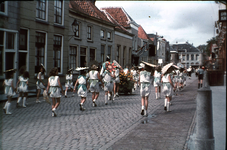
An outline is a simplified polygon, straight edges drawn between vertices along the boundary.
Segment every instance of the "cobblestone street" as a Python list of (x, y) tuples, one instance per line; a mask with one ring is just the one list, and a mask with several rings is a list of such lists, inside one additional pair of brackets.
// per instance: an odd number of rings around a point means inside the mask
[[(184, 118), (184, 114), (188, 107), (192, 107), (190, 111), (191, 117), (185, 120), (188, 120), (187, 125), (184, 129), (182, 129), (185, 134), (181, 139), (181, 144), (177, 146), (181, 149), (184, 147), (185, 141), (195, 110), (195, 102), (193, 99), (196, 95), (196, 86), (197, 81), (194, 76), (192, 80), (187, 80), (187, 85), (193, 85), (194, 90), (186, 86), (184, 90), (180, 92), (178, 96), (173, 97), (173, 103), (172, 107), (173, 111), (168, 114), (163, 109), (163, 105), (164, 99), (163, 94), (161, 99), (156, 100), (155, 97), (154, 87), (152, 86), (152, 90), (149, 99), (149, 106), (148, 110), (149, 114), (148, 118), (140, 116), (141, 106), (141, 100), (138, 89), (131, 95), (121, 95), (113, 102), (108, 100), (108, 105), (104, 105), (104, 92), (102, 91), (97, 101), (98, 107), (92, 107), (91, 97), (91, 93), (88, 94), (87, 100), (83, 106), (87, 109), (84, 111), (79, 111), (79, 105), (80, 99), (76, 94), (73, 98), (71, 91), (68, 98), (62, 97), (61, 99), (61, 103), (57, 111), (58, 117), (51, 117), (51, 107), (48, 103), (44, 102), (37, 104), (35, 102), (36, 97), (29, 98), (27, 108), (16, 108), (16, 103), (15, 99), (12, 103), (11, 109), (12, 115), (5, 115), (1, 110), (1, 145), (0, 149), (7, 150), (12, 149), (23, 150), (30, 149), (55, 150), (62, 149), (66, 150), (71, 149), (94, 149), (126, 149), (128, 148), (121, 145), (122, 140), (126, 139), (126, 134), (141, 128), (141, 125), (149, 125), (150, 127), (144, 128), (144, 131), (151, 129), (152, 118), (156, 119), (156, 127), (159, 126), (159, 121), (167, 117), (174, 116), (178, 116)], [(157, 142), (160, 136), (166, 135), (170, 138), (176, 134), (181, 135), (181, 133), (175, 130), (179, 129), (184, 123), (184, 119), (182, 119), (178, 122), (176, 122), (178, 125), (173, 124), (175, 131), (172, 134), (173, 128), (167, 133), (155, 133), (153, 138), (148, 141), (143, 141), (148, 143), (152, 142)], [(129, 149), (137, 149), (136, 146), (141, 149), (135, 142)], [(191, 101), (180, 102), (184, 99), (191, 99)], [(160, 123), (161, 130), (164, 130), (163, 124)], [(168, 120), (166, 120), (166, 125), (170, 126)], [(187, 103), (191, 103), (193, 104), (187, 107)], [(145, 134), (141, 132), (134, 133), (135, 134)], [(3, 101), (0, 107), (3, 108)], [(174, 110), (178, 108), (182, 109)], [(117, 147), (118, 144), (121, 147)]]

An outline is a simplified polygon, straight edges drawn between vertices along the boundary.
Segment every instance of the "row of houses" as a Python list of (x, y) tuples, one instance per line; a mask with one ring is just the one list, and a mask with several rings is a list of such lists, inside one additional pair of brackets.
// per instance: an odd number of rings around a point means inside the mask
[[(162, 63), (162, 64), (170, 62), (170, 45), (167, 40), (157, 34), (147, 34), (144, 30), (141, 25), (137, 24), (127, 13), (122, 7), (111, 7), (98, 9), (95, 5), (95, 0), (87, 1), (67, 1), (59, 0), (53, 1), (40, 0), (36, 1), (7, 1), (1, 2), (0, 13), (0, 84), (2, 84), (4, 77), (4, 71), (13, 68), (19, 69), (24, 65), (30, 74), (30, 85), (35, 85), (36, 76), (39, 71), (39, 67), (42, 62), (46, 69), (46, 78), (51, 68), (58, 67), (61, 80), (64, 83), (64, 75), (69, 68), (75, 68), (81, 66), (88, 65), (91, 61), (95, 60), (100, 63), (104, 62), (107, 55), (109, 55), (112, 61), (117, 60), (121, 66), (125, 67), (126, 65), (130, 66), (139, 64), (141, 60), (155, 64)], [(14, 76), (15, 85), (18, 75), (18, 71)]]

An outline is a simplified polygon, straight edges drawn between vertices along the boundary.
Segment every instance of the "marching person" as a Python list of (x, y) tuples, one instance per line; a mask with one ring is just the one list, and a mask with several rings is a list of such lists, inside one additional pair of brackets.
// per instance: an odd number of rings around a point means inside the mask
[(191, 79), (192, 67), (190, 66), (187, 70), (189, 78), (190, 79)]
[(64, 92), (61, 84), (60, 79), (58, 75), (58, 69), (59, 68), (55, 67), (54, 68), (53, 67), (49, 73), (48, 83), (46, 91), (48, 92), (48, 91), (50, 92), (50, 96), (52, 99), (52, 116), (55, 117), (57, 116), (57, 113), (56, 113), (58, 106), (59, 108), (61, 95), (60, 92), (60, 88), (63, 96), (64, 94)]
[[(23, 77), (23, 75), (25, 71), (25, 66), (23, 66), (19, 69), (19, 73), (18, 80), (19, 81), (21, 77)], [(19, 104), (21, 100), (22, 96), (21, 98), (19, 94), (17, 101), (16, 106), (17, 107), (21, 106)], [(17, 81), (16, 89), (16, 93), (19, 93), (18, 88), (18, 86), (19, 82), (18, 83)]]
[(163, 85), (163, 87), (162, 91), (165, 97), (164, 104), (164, 110), (167, 110), (169, 113), (170, 109), (170, 103), (172, 95), (172, 91), (173, 91), (172, 89), (174, 86), (172, 82), (170, 74), (172, 71), (173, 70), (171, 66), (174, 64), (172, 63), (165, 65), (162, 69), (162, 75), (163, 73), (161, 81)]
[(138, 81), (139, 75), (135, 67), (132, 67), (131, 72), (131, 73), (133, 77), (134, 82), (135, 80), (134, 85), (134, 90), (136, 90), (138, 85)]
[[(65, 92), (65, 96), (67, 99), (67, 92), (70, 87), (71, 91), (73, 91), (73, 76), (72, 71), (73, 69), (72, 68), (68, 70), (66, 76), (66, 80), (65, 87), (66, 87)], [(73, 95), (74, 97), (74, 94)]]
[(148, 111), (147, 113), (148, 105), (148, 100), (150, 93), (151, 89), (150, 91), (151, 77), (151, 72), (149, 72), (147, 71), (148, 67), (147, 69), (148, 66), (145, 66), (145, 64), (140, 63), (141, 70), (142, 69), (144, 70), (140, 71), (139, 80), (140, 85), (141, 85), (140, 89), (141, 103), (142, 107), (141, 114), (142, 115), (146, 117), (148, 116)]
[(15, 91), (17, 90), (14, 88), (13, 81), (13, 76), (15, 72), (15, 69), (9, 69), (11, 70), (7, 70), (4, 72), (5, 74), (6, 79), (4, 80), (3, 85), (5, 87), (4, 92), (7, 97), (7, 100), (3, 109), (4, 111), (7, 115), (11, 115), (12, 113), (10, 111), (11, 102), (12, 96), (16, 95)]
[(23, 100), (22, 107), (26, 108), (26, 100), (28, 96), (28, 88), (29, 72), (27, 71), (25, 71), (22, 76), (19, 76), (19, 81), (18, 79), (17, 85), (18, 89), (17, 87), (19, 94), (17, 104), (16, 106), (18, 107), (20, 102), (22, 99), (23, 96)]
[(202, 87), (203, 82), (204, 68), (205, 67), (201, 66), (200, 67), (197, 72), (198, 74), (198, 89)]
[(119, 92), (118, 94), (119, 89), (120, 77), (119, 78), (120, 73), (121, 72), (119, 71), (123, 69), (118, 67), (117, 68), (115, 72), (114, 86), (114, 99), (116, 96), (119, 97)]
[(98, 99), (100, 90), (99, 84), (99, 80), (102, 84), (103, 87), (103, 83), (99, 73), (97, 70), (98, 68), (94, 63), (91, 67), (91, 71), (89, 71), (89, 74), (88, 72), (87, 77), (89, 80), (90, 85), (89, 86), (90, 88), (89, 89), (92, 93), (92, 97), (93, 107), (97, 107), (96, 100)]
[(161, 98), (161, 92), (160, 94), (161, 90), (161, 66), (157, 66), (155, 69), (154, 75), (152, 76), (154, 76), (154, 80), (153, 84), (155, 88), (155, 91), (156, 99)]
[(36, 84), (37, 88), (37, 96), (36, 103), (41, 103), (41, 101), (39, 101), (39, 97), (41, 90), (41, 89), (45, 90), (45, 85), (43, 81), (44, 79), (44, 74), (46, 70), (45, 69), (43, 65), (44, 64), (41, 64), (40, 69), (40, 71), (37, 76), (37, 80)]
[(112, 97), (113, 87), (114, 83), (113, 85), (113, 81), (115, 77), (115, 67), (114, 69), (111, 62), (110, 64), (110, 58), (108, 55), (106, 58), (106, 62), (103, 63), (102, 68), (100, 74), (103, 78), (104, 83), (105, 99), (105, 104), (106, 106), (108, 104), (107, 100), (112, 100), (110, 99), (114, 100), (114, 97)]
[(180, 68), (179, 71), (180, 71), (179, 74), (179, 81), (178, 79), (179, 83), (179, 90), (181, 91), (183, 89), (184, 85), (183, 86), (184, 80), (184, 73), (183, 75), (184, 68)]
[(76, 68), (77, 71), (81, 71), (81, 75), (79, 75), (75, 83), (74, 87), (73, 92), (76, 92), (76, 87), (78, 83), (78, 88), (77, 92), (78, 96), (82, 97), (81, 98), (81, 101), (79, 105), (80, 106), (80, 110), (83, 111), (85, 110), (84, 106), (85, 100), (86, 102), (87, 92), (87, 85), (86, 70), (89, 68), (87, 67), (80, 67)]

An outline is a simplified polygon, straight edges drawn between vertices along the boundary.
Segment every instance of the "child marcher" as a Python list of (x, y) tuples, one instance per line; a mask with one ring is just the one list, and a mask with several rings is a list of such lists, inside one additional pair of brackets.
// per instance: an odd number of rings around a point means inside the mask
[(119, 97), (119, 92), (118, 94), (119, 89), (120, 77), (119, 76), (121, 71), (123, 71), (122, 67), (119, 65), (117, 61), (113, 60), (114, 64), (117, 66), (116, 69), (115, 73), (114, 86), (114, 90), (113, 88), (114, 92), (114, 99), (116, 96)]
[[(72, 71), (73, 69), (72, 68), (68, 70), (66, 76), (66, 80), (65, 87), (66, 87), (65, 92), (65, 96), (67, 99), (67, 92), (70, 87), (71, 91), (73, 91), (73, 76)], [(74, 97), (74, 94), (73, 95)]]
[(39, 101), (39, 97), (41, 90), (41, 89), (45, 90), (45, 85), (43, 81), (44, 79), (44, 75), (45, 71), (46, 71), (44, 66), (42, 65), (44, 64), (41, 64), (40, 69), (40, 71), (37, 76), (37, 80), (36, 84), (37, 88), (37, 96), (36, 103), (41, 103), (41, 101)]
[(47, 90), (45, 91), (50, 92), (50, 96), (52, 99), (52, 116), (55, 117), (57, 116), (57, 113), (56, 113), (58, 106), (59, 108), (61, 95), (60, 92), (60, 88), (63, 96), (64, 94), (60, 80), (58, 74), (58, 69), (59, 68), (55, 67), (54, 68), (53, 67), (49, 73), (49, 76), (48, 81)]
[(22, 99), (23, 96), (23, 100), (22, 107), (26, 108), (26, 100), (28, 96), (28, 86), (29, 76), (29, 72), (25, 71), (22, 76), (19, 76), (19, 81), (18, 79), (17, 85), (18, 89), (17, 87), (19, 94), (17, 104), (16, 106), (18, 107), (20, 102)]
[(99, 73), (97, 70), (98, 68), (94, 63), (91, 67), (91, 71), (89, 71), (89, 74), (88, 72), (87, 77), (89, 80), (90, 85), (88, 86), (91, 88), (89, 88), (92, 93), (92, 97), (93, 107), (97, 107), (97, 104), (95, 103), (99, 96), (100, 89), (99, 84), (99, 80), (102, 84), (103, 87), (103, 83)]
[(83, 111), (85, 110), (84, 105), (85, 100), (86, 102), (87, 92), (87, 85), (86, 70), (89, 68), (87, 67), (80, 67), (76, 68), (77, 71), (81, 71), (81, 75), (79, 75), (74, 86), (74, 88), (73, 92), (76, 92), (76, 87), (78, 83), (78, 93), (77, 91), (78, 96), (82, 97), (81, 98), (81, 101), (79, 105), (80, 106), (80, 110)]
[(5, 114), (9, 115), (13, 114), (10, 111), (11, 102), (12, 96), (16, 95), (15, 91), (17, 90), (14, 88), (13, 81), (13, 74), (15, 73), (15, 69), (9, 69), (11, 70), (7, 70), (4, 72), (5, 74), (6, 79), (4, 80), (3, 85), (4, 86), (5, 86), (4, 92), (6, 95), (7, 96), (7, 100), (3, 109)]
[(164, 104), (164, 110), (167, 110), (169, 113), (170, 109), (170, 103), (172, 95), (172, 91), (173, 91), (172, 89), (174, 86), (171, 79), (170, 73), (171, 73), (173, 69), (172, 67), (173, 63), (170, 63), (166, 65), (162, 68), (162, 75), (163, 73), (161, 81), (163, 85), (163, 90), (162, 90), (165, 97)]
[(160, 99), (161, 97), (161, 66), (157, 66), (155, 69), (154, 76), (154, 80), (153, 84), (155, 88), (155, 91), (156, 99)]
[(184, 72), (183, 74), (184, 68), (180, 68), (179, 71), (180, 71), (179, 76), (179, 81), (178, 79), (179, 83), (179, 90), (181, 91), (183, 89), (184, 85), (183, 86), (184, 80)]
[(142, 107), (141, 114), (142, 115), (146, 117), (148, 116), (148, 111), (147, 113), (148, 105), (148, 100), (150, 93), (151, 89), (150, 91), (151, 77), (151, 72), (148, 72), (148, 66), (144, 66), (146, 65), (141, 63), (140, 65), (141, 69), (142, 69), (144, 70), (140, 71), (139, 80), (140, 85), (141, 85), (140, 89), (141, 103)]

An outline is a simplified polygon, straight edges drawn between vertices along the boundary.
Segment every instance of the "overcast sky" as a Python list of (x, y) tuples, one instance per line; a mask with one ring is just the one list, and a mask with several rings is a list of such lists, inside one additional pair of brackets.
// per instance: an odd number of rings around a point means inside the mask
[(216, 36), (214, 31), (214, 22), (218, 20), (218, 9), (225, 9), (225, 5), (221, 4), (217, 4), (213, 1), (160, 1), (99, 1), (97, 0), (95, 4), (98, 8), (107, 7), (123, 7), (124, 9), (135, 22), (143, 27), (147, 34), (152, 34), (158, 33), (158, 35), (164, 36), (164, 38), (172, 44), (176, 43), (177, 40), (179, 44), (180, 43), (184, 43), (187, 41), (197, 47), (198, 46), (204, 44), (213, 37)]

